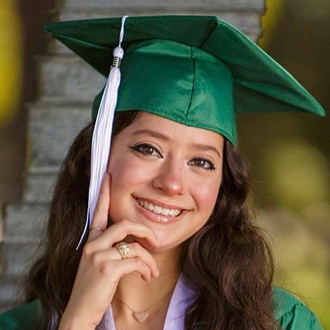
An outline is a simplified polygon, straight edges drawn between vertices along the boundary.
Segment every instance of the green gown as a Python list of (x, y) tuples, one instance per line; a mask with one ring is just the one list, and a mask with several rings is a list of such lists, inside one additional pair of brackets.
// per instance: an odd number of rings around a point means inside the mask
[[(323, 330), (316, 315), (305, 305), (295, 297), (282, 289), (276, 287), (274, 289), (273, 300), (275, 308), (274, 313), (276, 319), (282, 328), (284, 330)], [(36, 300), (28, 304), (23, 305), (8, 311), (0, 315), (0, 330), (36, 330), (42, 312), (40, 303)]]

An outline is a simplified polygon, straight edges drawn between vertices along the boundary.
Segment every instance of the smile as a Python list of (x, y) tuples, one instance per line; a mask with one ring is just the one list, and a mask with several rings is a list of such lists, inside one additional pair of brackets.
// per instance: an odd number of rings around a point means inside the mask
[(178, 216), (181, 212), (181, 210), (175, 209), (170, 209), (161, 207), (157, 205), (154, 205), (144, 200), (138, 199), (137, 200), (138, 204), (145, 209), (150, 211), (156, 214), (160, 214), (161, 215), (174, 217)]

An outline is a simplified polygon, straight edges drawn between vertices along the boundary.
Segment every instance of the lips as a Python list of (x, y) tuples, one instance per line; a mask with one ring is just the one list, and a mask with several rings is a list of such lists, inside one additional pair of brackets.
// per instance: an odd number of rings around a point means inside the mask
[(141, 199), (137, 199), (138, 204), (143, 208), (152, 212), (156, 214), (165, 216), (176, 217), (183, 211), (179, 209), (171, 209), (158, 206), (146, 201)]

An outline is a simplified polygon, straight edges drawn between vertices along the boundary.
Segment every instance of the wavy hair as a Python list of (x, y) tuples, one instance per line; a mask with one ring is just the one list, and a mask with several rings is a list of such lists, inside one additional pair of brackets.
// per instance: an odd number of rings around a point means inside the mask
[[(212, 330), (268, 330), (277, 329), (273, 314), (272, 301), (272, 291), (273, 263), (270, 249), (260, 230), (256, 227), (248, 213), (246, 202), (249, 186), (247, 168), (242, 158), (227, 140), (224, 147), (223, 179), (215, 208), (209, 220), (200, 230), (184, 243), (180, 258), (180, 267), (185, 280), (196, 292), (196, 300), (192, 303), (185, 316), (185, 330), (207, 329)], [(40, 329), (54, 330), (58, 328), (59, 322), (69, 300), (81, 256), (82, 249), (75, 250), (84, 226), (87, 208), (89, 178), (91, 139), (94, 125), (91, 123), (81, 131), (73, 142), (62, 165), (50, 207), (48, 224), (43, 242), (45, 251), (30, 270), (25, 287), (25, 297), (26, 303), (39, 298), (43, 310)], [(114, 137), (126, 127), (132, 123), (138, 114), (138, 111), (128, 111), (116, 114), (113, 132)]]

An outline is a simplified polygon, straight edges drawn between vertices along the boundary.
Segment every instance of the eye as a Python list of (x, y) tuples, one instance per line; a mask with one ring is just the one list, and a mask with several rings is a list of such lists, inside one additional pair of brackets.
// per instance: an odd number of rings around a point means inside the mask
[(210, 161), (203, 158), (194, 158), (187, 164), (201, 168), (208, 171), (212, 171), (216, 169), (215, 168), (214, 164)]
[(154, 147), (152, 145), (145, 143), (141, 143), (143, 144), (138, 144), (132, 147), (131, 148), (131, 149), (144, 155), (147, 156), (159, 157), (160, 159), (161, 155), (160, 152)]

